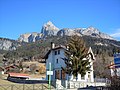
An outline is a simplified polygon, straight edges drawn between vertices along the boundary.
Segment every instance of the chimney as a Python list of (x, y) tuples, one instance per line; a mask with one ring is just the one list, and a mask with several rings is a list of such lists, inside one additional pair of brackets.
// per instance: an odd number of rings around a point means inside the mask
[(55, 45), (52, 41), (51, 43), (51, 49), (54, 49), (55, 47)]

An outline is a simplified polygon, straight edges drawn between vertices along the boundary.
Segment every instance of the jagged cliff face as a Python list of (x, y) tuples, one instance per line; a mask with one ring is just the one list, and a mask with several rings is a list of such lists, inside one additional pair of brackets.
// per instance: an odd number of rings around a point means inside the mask
[[(65, 28), (60, 30), (59, 30), (57, 34), (59, 36), (66, 36), (64, 35), (68, 36), (72, 36), (75, 35), (82, 36), (82, 35), (79, 30), (81, 29), (75, 29)], [(78, 32), (77, 33), (77, 31), (78, 31)]]
[(18, 41), (23, 42), (34, 42), (40, 40), (43, 36), (43, 34), (41, 33), (37, 33), (33, 32), (35, 33), (30, 33), (26, 34), (28, 33), (20, 35), (20, 38), (19, 36)]
[(59, 27), (58, 29), (55, 25), (54, 26), (52, 22), (48, 21), (47, 23), (42, 26), (41, 33), (28, 33), (20, 35), (20, 38), (19, 36), (18, 41), (25, 42), (34, 42), (41, 39), (45, 38), (47, 36), (56, 36), (58, 31), (59, 31)]
[(100, 38), (106, 39), (110, 39), (113, 40), (115, 39), (110, 36), (106, 34), (101, 32), (97, 29), (93, 27), (89, 27), (85, 29), (82, 31), (83, 36), (84, 35)]
[(48, 21), (47, 23), (42, 26), (41, 33), (36, 33), (22, 34), (19, 38), (18, 40), (20, 41), (27, 42), (34, 42), (38, 40), (42, 39), (48, 36), (66, 36), (64, 35), (69, 36), (76, 35), (81, 36), (85, 35), (98, 38), (109, 39), (113, 40), (115, 39), (110, 36), (106, 34), (101, 32), (97, 29), (93, 27), (83, 28), (76, 28), (70, 29), (72, 28), (66, 28), (60, 29), (55, 26), (52, 22)]
[(59, 28), (58, 28), (54, 25), (53, 24), (51, 21), (48, 21), (47, 23), (43, 25), (41, 32), (41, 34), (42, 32), (45, 36), (50, 35), (48, 36), (57, 35), (57, 33), (59, 30)]
[(22, 43), (22, 41), (26, 42), (30, 41), (28, 39), (31, 34), (30, 33), (27, 33), (25, 34), (20, 35), (19, 39), (18, 37), (18, 41), (21, 41)]
[(10, 41), (12, 40), (0, 38), (0, 50), (16, 50), (17, 47), (21, 45), (19, 44), (14, 41)]

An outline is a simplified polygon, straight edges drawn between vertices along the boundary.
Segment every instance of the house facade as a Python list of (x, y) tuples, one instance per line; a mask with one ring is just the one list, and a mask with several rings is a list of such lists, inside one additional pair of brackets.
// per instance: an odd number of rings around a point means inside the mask
[[(64, 52), (66, 49), (66, 47), (64, 46), (57, 46), (56, 48), (54, 44), (52, 44), (52, 46), (51, 50), (49, 50), (45, 57), (46, 61), (46, 72), (48, 71), (49, 71), (49, 63), (51, 63), (51, 70), (53, 71), (53, 75), (51, 75), (51, 80), (54, 81), (58, 79), (59, 80), (68, 80), (68, 79), (72, 81), (76, 81), (76, 78), (73, 77), (73, 75), (70, 76), (63, 71), (61, 67), (66, 67), (66, 66), (63, 59), (61, 58), (65, 58)], [(86, 72), (86, 75), (83, 77), (82, 78), (80, 74), (78, 74), (77, 81), (90, 82), (94, 82), (93, 65), (94, 60), (92, 60), (91, 58), (89, 59), (91, 67), (91, 71)], [(92, 50), (93, 49), (89, 48), (88, 53), (91, 52), (93, 54)], [(47, 72), (46, 75), (46, 80), (50, 79), (49, 78), (49, 75), (47, 75)]]

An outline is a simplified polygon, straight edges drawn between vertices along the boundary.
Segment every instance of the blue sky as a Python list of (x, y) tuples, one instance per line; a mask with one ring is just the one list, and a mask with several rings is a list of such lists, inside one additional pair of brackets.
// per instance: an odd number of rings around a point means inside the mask
[(8, 38), (12, 39), (16, 39), (22, 34), (30, 32), (41, 32), (42, 25), (48, 21), (52, 21), (58, 28), (74, 28), (81, 27), (85, 28), (91, 26), (93, 26), (97, 28), (102, 32), (106, 33), (114, 37), (119, 40), (120, 40), (120, 0), (0, 0), (0, 37)]

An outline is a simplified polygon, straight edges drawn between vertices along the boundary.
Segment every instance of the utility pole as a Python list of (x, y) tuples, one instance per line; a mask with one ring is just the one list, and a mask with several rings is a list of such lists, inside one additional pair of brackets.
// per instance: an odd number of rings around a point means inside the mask
[[(51, 75), (49, 75), (49, 90), (51, 90)], [(49, 63), (49, 71), (51, 71), (51, 63)]]
[(51, 90), (51, 75), (53, 75), (53, 71), (51, 71), (51, 63), (50, 61), (48, 68), (49, 66), (49, 71), (47, 71), (48, 79), (49, 77), (48, 86), (49, 90)]

